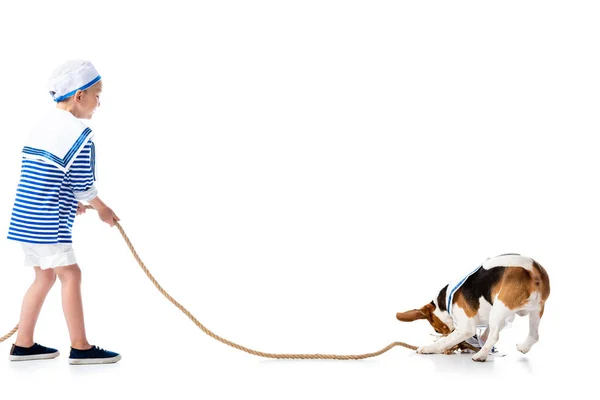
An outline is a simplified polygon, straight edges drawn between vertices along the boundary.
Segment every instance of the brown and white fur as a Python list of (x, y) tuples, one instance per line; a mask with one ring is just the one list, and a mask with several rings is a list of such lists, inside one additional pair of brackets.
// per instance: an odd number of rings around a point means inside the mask
[(476, 334), (477, 326), (487, 325), (487, 340), (481, 349), (471, 357), (475, 361), (485, 361), (490, 351), (499, 339), (499, 334), (508, 322), (512, 322), (517, 314), (521, 316), (529, 315), (529, 333), (525, 341), (517, 345), (517, 350), (526, 354), (539, 339), (538, 328), (544, 309), (545, 303), (550, 293), (549, 277), (544, 268), (533, 259), (516, 254), (506, 254), (486, 260), (481, 268), (467, 278), (462, 285), (454, 294), (452, 301), (452, 317), (446, 306), (446, 293), (448, 285), (443, 288), (435, 299), (421, 308), (396, 314), (398, 320), (407, 322), (426, 318), (436, 331), (444, 336), (432, 344), (420, 347), (416, 352), (424, 354), (442, 353)]

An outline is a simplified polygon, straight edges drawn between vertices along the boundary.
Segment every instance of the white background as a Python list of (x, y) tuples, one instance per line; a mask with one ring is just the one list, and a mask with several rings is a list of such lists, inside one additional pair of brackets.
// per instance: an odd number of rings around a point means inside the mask
[[(73, 241), (84, 276), (83, 293), (89, 341), (124, 355), (120, 364), (71, 368), (67, 363), (69, 340), (60, 304), (60, 284), (52, 289), (40, 316), (35, 340), (62, 350), (58, 360), (11, 364), (7, 359), (12, 338), (0, 345), (0, 398), (17, 395), (27, 398), (107, 398), (121, 394), (173, 398), (348, 399), (493, 397), (582, 393), (593, 388), (592, 371), (597, 349), (598, 203), (600, 74), (598, 2), (356, 1), (81, 2), (2, 2), (0, 10), (0, 219), (7, 230), (20, 168), (20, 152), (30, 127), (53, 103), (44, 85), (55, 66), (70, 58), (90, 58), (104, 79), (103, 103), (89, 123), (96, 134), (98, 186), (101, 198), (119, 214), (124, 228), (157, 281), (212, 331), (242, 345), (265, 352), (355, 354), (376, 351), (395, 340), (420, 345), (433, 341), (427, 322), (399, 323), (394, 313), (425, 305), (449, 281), (471, 270), (487, 257), (514, 251), (533, 257), (548, 270), (553, 288), (540, 328), (540, 342), (524, 357), (513, 346), (526, 337), (527, 321), (519, 317), (502, 335), (498, 347), (509, 354), (480, 365), (465, 355), (427, 357), (399, 347), (366, 361), (270, 361), (235, 350), (209, 338), (159, 294), (137, 265), (116, 229), (101, 223), (93, 211), (76, 219)], [(21, 298), (33, 277), (17, 244), (0, 241), (0, 336), (18, 321)]]

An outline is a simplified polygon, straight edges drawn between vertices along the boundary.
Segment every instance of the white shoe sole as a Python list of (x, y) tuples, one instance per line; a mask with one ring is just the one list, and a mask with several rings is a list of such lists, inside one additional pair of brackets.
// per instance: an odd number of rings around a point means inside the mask
[(72, 365), (83, 365), (102, 364), (106, 364), (115, 363), (121, 360), (121, 355), (117, 355), (117, 356), (109, 358), (95, 358), (79, 359), (75, 359), (69, 358), (68, 362)]
[(59, 356), (60, 352), (56, 351), (58, 352), (43, 354), (31, 355), (23, 356), (13, 355), (9, 355), (9, 360), (12, 361), (27, 361), (34, 360), (51, 359), (55, 358)]

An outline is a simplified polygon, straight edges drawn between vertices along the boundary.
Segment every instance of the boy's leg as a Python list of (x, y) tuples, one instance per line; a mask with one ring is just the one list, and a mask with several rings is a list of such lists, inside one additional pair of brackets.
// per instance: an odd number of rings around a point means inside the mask
[(47, 269), (43, 270), (39, 267), (34, 267), (35, 275), (35, 280), (26, 293), (23, 300), (17, 337), (15, 341), (15, 345), (23, 347), (29, 347), (33, 346), (34, 342), (33, 338), (35, 326), (43, 304), (48, 293), (52, 287), (56, 279), (56, 275), (54, 269)]
[(55, 268), (56, 274), (61, 281), (62, 291), (62, 302), (63, 310), (66, 320), (71, 342), (71, 347), (77, 349), (86, 350), (92, 347), (89, 343), (86, 336), (84, 321), (83, 309), (81, 291), (81, 270), (77, 264)]
[(101, 364), (118, 362), (121, 358), (119, 354), (90, 345), (87, 339), (85, 330), (81, 290), (81, 271), (76, 263), (68, 266), (56, 268), (56, 273), (61, 281), (62, 287), (62, 297), (63, 311), (66, 319), (71, 341), (71, 348), (69, 360), (69, 364)]

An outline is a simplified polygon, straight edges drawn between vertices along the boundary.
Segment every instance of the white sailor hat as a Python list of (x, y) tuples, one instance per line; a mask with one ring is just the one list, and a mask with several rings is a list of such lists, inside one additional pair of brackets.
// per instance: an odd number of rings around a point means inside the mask
[(102, 78), (90, 61), (84, 60), (71, 60), (64, 63), (55, 69), (51, 77), (48, 81), (48, 89), (55, 102), (59, 102), (72, 96), (79, 90), (84, 90), (92, 86)]

